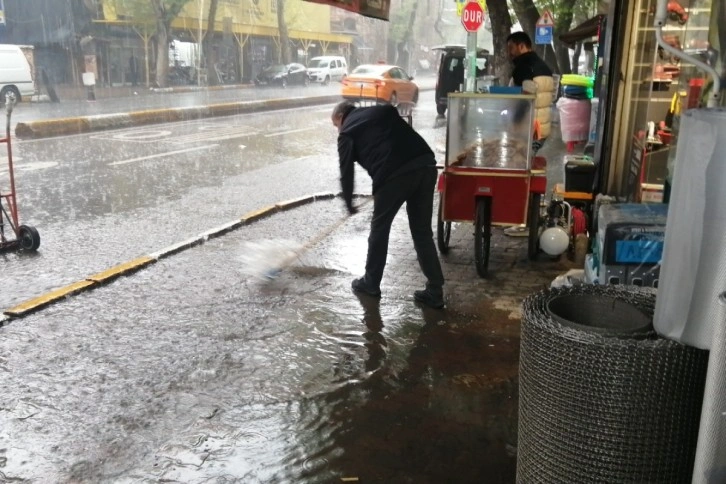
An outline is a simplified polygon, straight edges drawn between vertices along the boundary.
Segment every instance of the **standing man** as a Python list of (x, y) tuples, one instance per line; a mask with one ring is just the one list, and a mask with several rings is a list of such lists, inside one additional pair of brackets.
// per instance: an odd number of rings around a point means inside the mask
[(136, 57), (132, 53), (129, 59), (130, 77), (131, 75), (132, 86), (138, 86), (138, 74), (139, 70), (138, 61)]
[(443, 288), (444, 278), (433, 240), (433, 235), (431, 227), (434, 189), (437, 178), (436, 163), (433, 152), (421, 136), (401, 118), (396, 108), (390, 105), (380, 105), (362, 108), (356, 107), (351, 101), (343, 101), (335, 107), (331, 118), (339, 133), (338, 147), (343, 197), (350, 214), (358, 213), (352, 202), (354, 182), (354, 166), (356, 161), (371, 175), (374, 206), (369, 237), (365, 276), (352, 281), (352, 288), (355, 292), (364, 293), (374, 297), (381, 297), (380, 285), (386, 262), (391, 224), (405, 201), (411, 234), (421, 270), (427, 279), (426, 289), (413, 292), (415, 300), (430, 307), (439, 309), (444, 307)]
[[(554, 86), (553, 73), (547, 65), (532, 49), (532, 43), (530, 37), (525, 32), (514, 32), (508, 36), (507, 41), (508, 54), (514, 66), (512, 77), (512, 84), (521, 87), (526, 91), (530, 92), (534, 90), (536, 95), (535, 105), (536, 117), (539, 127), (538, 139), (533, 140), (533, 154), (539, 150), (551, 132), (551, 106), (554, 99)], [(525, 84), (526, 81), (532, 81), (536, 87), (532, 88), (530, 83)]]
[[(509, 35), (507, 39), (508, 54), (513, 64), (514, 68), (512, 75), (511, 85), (522, 87), (526, 91), (536, 95), (534, 106), (536, 123), (535, 130), (535, 136), (532, 142), (532, 157), (536, 154), (545, 142), (551, 131), (551, 107), (554, 100), (554, 83), (552, 72), (545, 62), (532, 49), (532, 43), (530, 37), (525, 32), (514, 32)], [(504, 230), (505, 235), (514, 236), (528, 236), (529, 232), (526, 225), (514, 226)], [(515, 113), (515, 122), (518, 114), (523, 117), (525, 112)]]

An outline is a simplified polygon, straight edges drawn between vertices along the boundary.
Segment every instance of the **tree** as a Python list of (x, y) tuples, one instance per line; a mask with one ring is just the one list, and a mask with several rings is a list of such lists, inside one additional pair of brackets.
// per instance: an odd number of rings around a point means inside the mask
[(287, 25), (285, 18), (285, 0), (273, 0), (276, 4), (278, 27), (280, 42), (280, 62), (287, 65), (291, 60), (289, 36)]
[(150, 71), (150, 55), (149, 55), (151, 40), (156, 31), (156, 23), (154, 19), (154, 11), (151, 4), (148, 0), (114, 0), (113, 5), (114, 9), (134, 31), (141, 38), (144, 48), (144, 65), (145, 85), (149, 87), (150, 81), (149, 75)]
[(158, 87), (165, 87), (167, 83), (167, 77), (169, 61), (169, 36), (172, 22), (179, 14), (183, 8), (190, 0), (150, 0), (154, 15), (156, 26), (157, 54), (156, 59), (156, 80), (155, 82)]
[(508, 82), (511, 76), (512, 66), (507, 53), (506, 39), (511, 31), (512, 21), (507, 3), (507, 0), (487, 0), (487, 7), (490, 18), (493, 40), (493, 69), (495, 74), (499, 79), (500, 83), (504, 84)]
[(405, 69), (409, 69), (410, 53), (414, 38), (414, 24), (416, 20), (418, 8), (421, 2), (418, 0), (405, 0), (402, 4), (402, 8), (393, 15), (390, 21), (389, 40), (389, 54), (388, 58)]
[(213, 48), (213, 44), (215, 33), (216, 11), (217, 13), (218, 0), (211, 0), (210, 2), (206, 32), (204, 36), (203, 45), (203, 52), (206, 58), (207, 66), (207, 81), (209, 85), (214, 85), (218, 84), (218, 77), (215, 69), (216, 61), (216, 56)]
[[(523, 31), (533, 37), (535, 32), (537, 22), (540, 16), (540, 12), (533, 2), (533, 0), (511, 0), (512, 5)], [(555, 52), (551, 45), (546, 45), (539, 48), (539, 53), (554, 72), (559, 72), (558, 60), (554, 54)], [(559, 27), (555, 25), (553, 42), (556, 46), (559, 42), (556, 37), (557, 32), (562, 32)], [(556, 19), (556, 23), (561, 20), (559, 11), (556, 13), (552, 12)], [(573, 3), (577, 0), (555, 0), (559, 3), (569, 2)], [(569, 23), (572, 19), (570, 15)]]
[[(573, 66), (569, 54), (568, 46), (559, 40), (558, 36), (570, 30), (573, 25), (573, 20), (577, 19), (579, 23), (591, 17), (595, 9), (598, 4), (598, 0), (537, 0), (536, 3), (539, 8), (539, 11), (550, 10), (553, 14), (555, 20), (553, 44), (554, 48), (554, 52), (557, 62), (557, 71), (563, 74), (567, 74), (573, 72)], [(530, 2), (533, 0), (512, 0), (513, 3), (518, 2)], [(529, 32), (534, 32), (534, 25), (532, 28)], [(547, 55), (551, 52), (548, 48)], [(539, 16), (539, 12), (537, 12), (537, 19)], [(574, 66), (577, 66), (576, 61)], [(529, 15), (531, 19), (531, 12)]]

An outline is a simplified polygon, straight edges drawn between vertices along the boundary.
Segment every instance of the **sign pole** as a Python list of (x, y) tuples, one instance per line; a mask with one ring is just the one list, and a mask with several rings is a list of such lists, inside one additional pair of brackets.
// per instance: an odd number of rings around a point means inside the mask
[(476, 71), (477, 49), (477, 32), (468, 32), (467, 36), (466, 63), (465, 92), (476, 92)]
[(461, 12), (461, 21), (464, 29), (468, 32), (465, 59), (465, 72), (463, 92), (476, 92), (476, 72), (477, 50), (477, 31), (484, 22), (485, 13), (481, 4), (474, 0), (470, 0), (463, 8)]

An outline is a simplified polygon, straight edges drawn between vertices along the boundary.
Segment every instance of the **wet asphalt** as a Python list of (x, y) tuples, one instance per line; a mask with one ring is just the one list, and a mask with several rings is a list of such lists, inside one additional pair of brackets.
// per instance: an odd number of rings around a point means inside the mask
[[(479, 279), (473, 267), (473, 228), (467, 224), (454, 225), (451, 253), (442, 260), (447, 281), (447, 310), (435, 311), (415, 305), (410, 293), (423, 286), (403, 215), (396, 218), (381, 301), (353, 295), (348, 285), (362, 273), (371, 203), (363, 203), (361, 214), (348, 218), (339, 199), (315, 203), (278, 214), (174, 256), (96, 290), (73, 297), (0, 328), (0, 371), (5, 385), (0, 401), (0, 477), (36, 482), (354, 482), (513, 482), (516, 460), (517, 373), (521, 298), (543, 287), (568, 266), (566, 260), (527, 262), (525, 239), (509, 238), (494, 230), (491, 278)], [(210, 228), (239, 210), (244, 190), (229, 205), (223, 202), (232, 191), (220, 185), (192, 191), (181, 212), (174, 211), (174, 198), (71, 225), (77, 236), (65, 241), (79, 257), (51, 254), (62, 244), (46, 246), (37, 258), (51, 258), (47, 267), (66, 266), (59, 274), (76, 274), (114, 260), (114, 250), (101, 248), (124, 240), (124, 231), (135, 241), (128, 252), (138, 256), (141, 249), (183, 236), (177, 224), (189, 222), (191, 232)], [(234, 188), (254, 187), (280, 179), (266, 195), (276, 201), (294, 193), (284, 182), (298, 159), (225, 179)], [(103, 238), (98, 259), (79, 247), (83, 226)], [(276, 267), (288, 254), (268, 250), (279, 245), (300, 251), (288, 266)], [(4, 262), (32, 268), (39, 260), (12, 255)], [(335, 180), (335, 163), (330, 163), (322, 177), (317, 171), (309, 180)], [(433, 115), (422, 107), (423, 129), (434, 129)], [(258, 277), (267, 268), (280, 269), (271, 280)], [(317, 186), (300, 175), (295, 181), (310, 189)], [(138, 217), (141, 227), (127, 224)]]

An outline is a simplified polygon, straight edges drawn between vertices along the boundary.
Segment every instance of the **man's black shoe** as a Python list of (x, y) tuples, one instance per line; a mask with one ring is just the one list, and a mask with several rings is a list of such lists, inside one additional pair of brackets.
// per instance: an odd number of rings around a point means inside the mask
[(435, 296), (431, 294), (428, 290), (418, 290), (414, 292), (414, 299), (419, 302), (429, 307), (436, 309), (443, 309), (445, 305), (443, 298), (439, 296)]
[(371, 288), (364, 283), (363, 278), (359, 278), (353, 280), (351, 284), (353, 291), (366, 294), (373, 297), (379, 298), (381, 297), (381, 293), (380, 289), (375, 288)]

